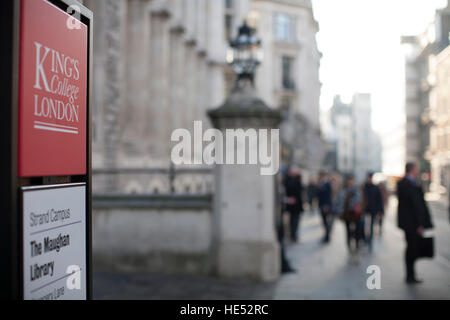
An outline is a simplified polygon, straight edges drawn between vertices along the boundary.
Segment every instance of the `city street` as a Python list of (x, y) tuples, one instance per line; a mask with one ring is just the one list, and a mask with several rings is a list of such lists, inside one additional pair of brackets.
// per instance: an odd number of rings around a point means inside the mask
[[(0, 239), (3, 262), (0, 266), (0, 298), (11, 300), (291, 300), (450, 300), (450, 0), (396, 1), (381, 3), (376, 1), (292, 0), (1, 0), (2, 50), (0, 81), (2, 87), (1, 146), (5, 146), (0, 175), (1, 212)], [(383, 226), (370, 220), (383, 212)], [(199, 314), (187, 308), (179, 313), (184, 316)]]
[[(285, 276), (278, 283), (275, 295), (275, 299), (450, 299), (450, 261), (447, 254), (449, 241), (450, 229), (447, 212), (441, 203), (430, 205), (437, 228), (437, 257), (433, 260), (420, 260), (416, 265), (418, 276), (425, 282), (417, 287), (409, 287), (404, 284), (403, 250), (405, 245), (402, 232), (396, 226), (396, 199), (392, 198), (384, 228), (384, 233), (382, 237), (375, 237), (373, 253), (369, 254), (367, 249), (363, 248), (357, 260), (349, 258), (345, 242), (345, 232), (343, 223), (339, 221), (335, 222), (332, 241), (329, 246), (322, 246), (318, 241), (322, 233), (319, 223), (319, 216), (305, 219), (303, 226), (302, 244), (293, 245), (289, 250), (289, 256), (299, 273)], [(378, 265), (381, 269), (381, 290), (368, 290), (366, 284), (367, 279), (370, 275), (365, 272), (370, 265)]]
[[(316, 299), (450, 299), (450, 226), (446, 202), (430, 202), (437, 231), (437, 257), (433, 260), (422, 260), (417, 263), (417, 274), (426, 282), (414, 287), (409, 287), (404, 284), (403, 256), (404, 242), (402, 233), (396, 226), (396, 200), (392, 199), (384, 228), (384, 233), (381, 238), (376, 236), (373, 253), (369, 254), (364, 247), (357, 259), (350, 259), (345, 244), (345, 235), (343, 223), (338, 220), (334, 226), (332, 242), (327, 247), (320, 243), (322, 232), (319, 216), (305, 213), (302, 223), (300, 244), (288, 245), (288, 255), (297, 273), (283, 276), (277, 283), (260, 284), (233, 282), (208, 277), (169, 275), (123, 274), (94, 272), (94, 298), (99, 299), (269, 299), (303, 300)], [(367, 279), (370, 275), (365, 272), (370, 265), (378, 265), (381, 269), (381, 290), (368, 290), (366, 284)]]

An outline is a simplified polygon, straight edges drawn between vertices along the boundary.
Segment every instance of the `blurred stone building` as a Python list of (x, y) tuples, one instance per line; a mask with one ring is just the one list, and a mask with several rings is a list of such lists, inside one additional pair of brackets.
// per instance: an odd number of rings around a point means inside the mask
[(352, 103), (353, 117), (352, 125), (354, 128), (354, 173), (357, 180), (361, 182), (365, 179), (368, 172), (381, 172), (382, 168), (382, 149), (381, 140), (378, 134), (372, 129), (372, 111), (371, 94), (360, 94), (362, 93), (354, 95)]
[(342, 102), (340, 96), (336, 96), (330, 112), (331, 124), (332, 131), (329, 138), (330, 142), (334, 147), (333, 153), (335, 156), (334, 164), (331, 169), (338, 172), (346, 174), (353, 172), (354, 158), (354, 138), (352, 124), (352, 111), (351, 106)]
[(281, 128), (281, 133), (283, 145), (282, 152), (282, 160), (286, 163), (291, 163), (297, 165), (306, 173), (314, 176), (320, 169), (325, 151), (321, 138), (319, 118), (321, 84), (319, 78), (319, 71), (321, 56), (316, 43), (316, 35), (320, 28), (314, 17), (311, 0), (252, 0), (248, 21), (258, 31), (258, 35), (262, 40), (264, 56), (264, 61), (257, 73), (256, 81), (256, 87), (260, 96), (270, 105), (281, 109), (284, 113), (285, 120)]
[[(338, 172), (342, 174), (353, 174), (358, 182), (362, 182), (365, 178), (368, 172), (381, 172), (382, 168), (382, 149), (381, 140), (377, 133), (373, 131), (371, 121), (371, 98), (370, 94), (363, 94), (359, 93), (354, 95), (352, 102), (349, 104), (343, 103), (340, 96), (336, 96), (332, 107), (330, 113), (331, 130), (327, 138), (329, 143), (332, 147), (328, 152), (329, 155), (327, 161), (330, 170)], [(334, 161), (330, 159), (334, 157)]]
[[(93, 153), (94, 184), (93, 247), (96, 266), (124, 270), (136, 270), (161, 272), (210, 273), (214, 266), (214, 241), (217, 219), (213, 203), (215, 178), (213, 168), (199, 165), (174, 168), (171, 164), (171, 134), (175, 128), (184, 128), (193, 133), (194, 120), (202, 121), (204, 130), (211, 124), (205, 112), (223, 103), (234, 81), (226, 60), (229, 40), (235, 37), (239, 27), (246, 18), (257, 26), (263, 42), (264, 62), (257, 72), (256, 89), (270, 107), (286, 109), (286, 119), (293, 119), (291, 127), (296, 131), (290, 146), (295, 146), (296, 160), (305, 170), (316, 170), (320, 163), (319, 106), (320, 85), (318, 74), (320, 55), (314, 38), (318, 28), (313, 16), (310, 1), (210, 0), (83, 0), (83, 4), (94, 12), (95, 20), (94, 29), (93, 120), (94, 130)], [(237, 204), (244, 199), (236, 199)]]
[(224, 102), (227, 90), (225, 73), (228, 36), (233, 36), (248, 13), (245, 3), (225, 1), (191, 0), (83, 0), (83, 4), (94, 12), (95, 19), (94, 30), (93, 119), (94, 132), (93, 149), (93, 207), (93, 250), (96, 267), (109, 269), (195, 273), (210, 273), (213, 263), (212, 245), (213, 233), (213, 193), (214, 177), (212, 169), (199, 166), (188, 168), (172, 168), (170, 159), (172, 131), (176, 128), (185, 128), (193, 132), (194, 120), (202, 120), (204, 128), (210, 125), (205, 111)]
[(430, 93), (430, 118), (431, 122), (430, 135), (430, 148), (427, 154), (431, 163), (431, 190), (435, 192), (442, 193), (447, 191), (450, 184), (450, 46), (449, 46), (432, 59), (431, 64), (431, 68), (430, 81), (432, 85)]
[[(256, 28), (263, 44), (264, 60), (257, 72), (256, 81), (257, 92), (270, 107), (284, 109), (286, 121), (283, 126), (283, 161), (297, 164), (307, 172), (316, 173), (319, 169), (324, 154), (319, 125), (319, 105), (320, 91), (319, 70), (321, 54), (317, 49), (316, 36), (318, 25), (314, 18), (310, 0), (214, 0), (106, 0), (102, 1), (84, 0), (84, 4), (96, 14), (94, 60), (94, 123), (93, 160), (94, 168), (170, 168), (171, 134), (175, 128), (193, 129), (193, 121), (202, 120), (205, 127), (209, 125), (205, 112), (209, 108), (217, 106), (225, 99), (235, 79), (226, 62), (226, 54), (229, 40), (236, 35), (239, 25), (246, 19)], [(170, 188), (166, 179), (153, 178), (151, 182), (117, 177), (105, 180), (97, 179), (104, 189), (118, 188), (127, 192), (168, 192)], [(192, 190), (202, 188), (202, 182), (183, 181), (179, 178), (177, 188)]]
[[(94, 50), (94, 120), (93, 162), (94, 168), (168, 168), (170, 164), (171, 134), (175, 128), (186, 128), (192, 130), (194, 120), (203, 120), (205, 127), (209, 123), (206, 118), (206, 110), (224, 101), (226, 91), (224, 73), (227, 46), (225, 17), (232, 17), (231, 30), (235, 30), (247, 13), (245, 6), (226, 7), (229, 1), (187, 0), (85, 0), (84, 4), (94, 11), (96, 19), (94, 30), (95, 43)], [(124, 183), (119, 179), (120, 188), (130, 192), (168, 192), (168, 185), (160, 179), (140, 183), (132, 179)], [(105, 182), (110, 188), (116, 181), (110, 179)]]
[(431, 170), (429, 149), (430, 147), (430, 130), (432, 123), (430, 115), (430, 92), (432, 88), (430, 73), (430, 58), (438, 54), (449, 45), (450, 19), (450, 2), (446, 8), (437, 11), (433, 22), (429, 24), (424, 32), (416, 36), (406, 36), (402, 37), (402, 43), (405, 48), (405, 57), (406, 61), (405, 72), (405, 100), (406, 122), (406, 136), (405, 140), (406, 154), (406, 161), (418, 163), (423, 174), (422, 178), (426, 187), (429, 187)]

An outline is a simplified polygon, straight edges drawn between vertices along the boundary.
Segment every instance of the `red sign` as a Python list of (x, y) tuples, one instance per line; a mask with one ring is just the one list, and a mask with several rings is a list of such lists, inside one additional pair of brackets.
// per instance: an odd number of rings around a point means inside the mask
[(87, 76), (87, 26), (81, 23), (74, 25), (70, 15), (45, 0), (21, 0), (20, 48), (19, 95), (18, 172), (18, 177), (81, 175), (86, 174)]

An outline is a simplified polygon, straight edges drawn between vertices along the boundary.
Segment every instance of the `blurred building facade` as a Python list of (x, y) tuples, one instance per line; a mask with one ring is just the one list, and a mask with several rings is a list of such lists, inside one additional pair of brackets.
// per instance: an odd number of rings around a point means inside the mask
[(332, 134), (329, 139), (334, 146), (335, 150), (333, 153), (335, 156), (334, 164), (331, 170), (343, 173), (350, 173), (353, 171), (354, 147), (354, 138), (352, 124), (352, 110), (350, 105), (344, 104), (341, 100), (340, 96), (335, 96), (334, 103), (331, 109), (331, 114)]
[(321, 56), (317, 46), (316, 35), (320, 28), (314, 17), (311, 0), (252, 0), (248, 17), (249, 24), (256, 29), (262, 41), (264, 60), (257, 72), (255, 83), (259, 95), (272, 107), (279, 108), (283, 111), (285, 120), (281, 126), (282, 148), (282, 161), (288, 164), (293, 164), (300, 167), (304, 173), (315, 175), (320, 169), (325, 152), (321, 137), (319, 118), (321, 84), (319, 78), (319, 72)]
[(358, 182), (362, 182), (365, 178), (368, 172), (381, 172), (382, 168), (382, 149), (381, 140), (377, 133), (373, 131), (371, 121), (371, 95), (358, 93), (353, 96), (353, 101), (349, 104), (343, 103), (340, 96), (336, 96), (330, 112), (331, 129), (327, 138), (328, 142), (331, 147), (328, 151), (327, 162), (328, 169), (343, 174), (353, 174)]
[(232, 7), (228, 1), (187, 0), (83, 0), (83, 4), (93, 11), (95, 16), (94, 33), (93, 114), (94, 135), (93, 146), (94, 187), (93, 246), (95, 265), (99, 268), (163, 272), (210, 273), (213, 266), (213, 195), (214, 175), (211, 168), (181, 168), (184, 172), (172, 170), (170, 158), (172, 130), (183, 127), (193, 133), (194, 120), (202, 120), (205, 128), (210, 125), (205, 111), (222, 103), (226, 95), (226, 80), (227, 20), (234, 21), (229, 27), (229, 32), (237, 32), (237, 28), (249, 11), (244, 2), (234, 1)]
[[(96, 13), (94, 60), (94, 121), (93, 162), (94, 168), (169, 168), (171, 147), (170, 140), (171, 134), (175, 128), (186, 128), (192, 132), (194, 120), (202, 120), (204, 127), (210, 126), (205, 111), (222, 103), (234, 82), (234, 75), (226, 63), (226, 54), (229, 40), (235, 36), (239, 26), (245, 19), (258, 30), (258, 36), (262, 39), (264, 60), (256, 75), (256, 88), (258, 93), (270, 107), (283, 109), (286, 120), (282, 127), (283, 146), (282, 155), (284, 162), (294, 163), (313, 175), (319, 170), (325, 152), (319, 126), (319, 104), (321, 84), (319, 80), (319, 71), (321, 55), (317, 48), (316, 35), (319, 29), (314, 17), (310, 0), (222, 0), (218, 1), (198, 0), (84, 0), (84, 4)], [(126, 180), (117, 177), (104, 182), (105, 188), (116, 188), (130, 193), (155, 192), (169, 192), (167, 181), (155, 179), (148, 183), (136, 179)], [(193, 183), (179, 179), (178, 189), (198, 189), (199, 182)]]
[(432, 124), (430, 113), (430, 92), (432, 89), (432, 80), (430, 66), (430, 59), (441, 52), (445, 48), (449, 45), (450, 19), (450, 2), (446, 8), (437, 11), (433, 22), (429, 24), (424, 32), (416, 36), (406, 36), (402, 37), (402, 43), (405, 47), (405, 58), (406, 62), (405, 69), (405, 96), (406, 130), (405, 144), (406, 152), (406, 161), (418, 163), (421, 169), (423, 182), (427, 188), (429, 187), (431, 171), (430, 156), (430, 131)]
[(83, 0), (83, 4), (92, 10), (95, 16), (94, 34), (93, 115), (94, 130), (93, 153), (94, 179), (93, 249), (96, 266), (117, 269), (161, 272), (210, 273), (214, 267), (214, 241), (217, 224), (217, 213), (213, 205), (215, 177), (212, 167), (197, 167), (172, 168), (170, 159), (171, 147), (171, 134), (175, 128), (186, 128), (194, 135), (193, 122), (201, 119), (204, 129), (211, 125), (205, 111), (223, 103), (233, 83), (226, 61), (227, 48), (230, 39), (236, 36), (238, 28), (247, 17), (250, 21), (260, 9), (260, 32), (264, 45), (264, 63), (257, 73), (256, 88), (270, 107), (285, 108), (289, 118), (298, 121), (292, 126), (296, 132), (298, 161), (305, 169), (320, 165), (316, 158), (307, 156), (318, 147), (320, 140), (318, 121), (320, 86), (318, 74), (320, 56), (315, 41), (317, 24), (314, 20), (310, 1), (202, 0)]
[(231, 15), (236, 22), (231, 27), (233, 31), (249, 10), (240, 4), (226, 9), (227, 1), (187, 0), (107, 0), (103, 1), (85, 0), (84, 4), (96, 13), (94, 60), (94, 147), (94, 167), (166, 167), (170, 161), (170, 137), (174, 128), (193, 128), (193, 120), (203, 120), (207, 124), (205, 112), (208, 108), (219, 105), (225, 98), (224, 68), (226, 64), (225, 16)]
[(447, 191), (450, 184), (450, 46), (449, 46), (431, 60), (430, 71), (430, 79), (432, 86), (430, 93), (430, 118), (431, 122), (430, 135), (430, 147), (427, 156), (430, 160), (431, 164), (431, 191), (437, 192), (441, 193)]
[(352, 104), (353, 116), (354, 136), (355, 145), (354, 146), (354, 173), (357, 180), (362, 181), (364, 180), (368, 172), (382, 172), (382, 150), (381, 139), (377, 133), (372, 129), (372, 111), (371, 94), (354, 94)]

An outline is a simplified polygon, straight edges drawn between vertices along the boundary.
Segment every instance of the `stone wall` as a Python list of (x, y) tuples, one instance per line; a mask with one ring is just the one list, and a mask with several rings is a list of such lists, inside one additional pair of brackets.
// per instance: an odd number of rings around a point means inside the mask
[(179, 273), (188, 274), (208, 274), (212, 272), (211, 249), (212, 234), (211, 223), (211, 196), (204, 196), (184, 198), (165, 197), (155, 198), (132, 196), (110, 196), (106, 198), (98, 197), (94, 198), (93, 225), (93, 247), (94, 265), (96, 270), (135, 272)]

